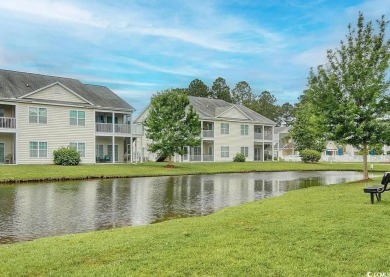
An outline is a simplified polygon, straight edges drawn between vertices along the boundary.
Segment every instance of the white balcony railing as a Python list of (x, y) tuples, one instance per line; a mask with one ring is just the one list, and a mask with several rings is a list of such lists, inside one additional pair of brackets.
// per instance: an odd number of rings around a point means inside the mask
[(265, 134), (264, 139), (267, 140), (272, 140), (272, 131), (265, 131)]
[(115, 133), (130, 134), (131, 132), (131, 125), (127, 124), (115, 124)]
[(112, 133), (113, 131), (113, 124), (111, 123), (96, 123), (96, 132), (108, 133)]
[(0, 128), (15, 129), (16, 127), (16, 120), (15, 118), (7, 117), (0, 117)]
[(213, 138), (214, 136), (214, 130), (203, 130), (203, 137)]
[(261, 133), (255, 132), (254, 135), (254, 139), (263, 139), (263, 134)]
[(264, 132), (264, 139), (263, 137), (263, 133), (259, 133), (255, 132), (254, 135), (254, 139), (261, 140), (272, 140), (272, 132), (266, 132), (268, 131)]
[(120, 134), (127, 134), (142, 135), (142, 125), (138, 124), (122, 124), (102, 123), (96, 123), (96, 132), (99, 133), (112, 133), (113, 131), (113, 125), (115, 129), (115, 133)]

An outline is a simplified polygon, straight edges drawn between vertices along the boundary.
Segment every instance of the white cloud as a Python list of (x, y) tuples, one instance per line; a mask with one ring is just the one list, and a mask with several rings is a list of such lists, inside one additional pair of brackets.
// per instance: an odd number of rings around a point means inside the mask
[(107, 26), (105, 22), (95, 20), (93, 15), (88, 11), (77, 7), (77, 6), (62, 2), (57, 1), (41, 0), (36, 0), (32, 1), (28, 0), (15, 0), (11, 1), (0, 1), (0, 10), (24, 14), (28, 14), (34, 17), (34, 19), (39, 19), (44, 20), (48, 18), (53, 20), (62, 21), (66, 21), (76, 23), (81, 23), (97, 27), (102, 27)]

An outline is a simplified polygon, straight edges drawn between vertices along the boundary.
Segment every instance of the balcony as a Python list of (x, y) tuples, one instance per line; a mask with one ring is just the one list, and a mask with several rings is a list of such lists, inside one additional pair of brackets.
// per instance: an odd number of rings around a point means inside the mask
[(142, 126), (138, 124), (122, 124), (102, 123), (96, 123), (96, 133), (112, 134), (113, 132), (113, 127), (115, 131), (115, 134), (126, 134), (131, 135), (129, 134), (138, 135), (142, 135)]
[(8, 117), (0, 117), (0, 129), (16, 129), (16, 118)]
[(261, 133), (255, 132), (254, 135), (254, 139), (258, 140), (262, 140), (263, 138), (263, 133)]
[(255, 132), (254, 135), (254, 139), (257, 140), (272, 140), (272, 131), (270, 132), (271, 131), (266, 131), (264, 132), (264, 136), (263, 138), (263, 133), (261, 133)]
[(206, 138), (213, 138), (214, 136), (214, 130), (203, 130), (203, 137)]

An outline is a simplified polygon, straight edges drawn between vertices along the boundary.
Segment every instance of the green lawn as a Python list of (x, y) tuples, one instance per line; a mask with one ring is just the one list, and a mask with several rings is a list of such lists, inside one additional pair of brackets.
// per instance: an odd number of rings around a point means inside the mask
[(10, 245), (0, 245), (0, 276), (366, 276), (366, 272), (390, 272), (390, 260), (388, 256), (390, 247), (390, 192), (384, 194), (382, 203), (371, 205), (367, 194), (362, 191), (363, 186), (379, 183), (377, 180), (370, 183), (356, 183), (308, 188), (289, 192), (279, 197), (271, 198), (225, 209), (209, 216), (173, 220), (147, 226), (131, 227), (42, 239)]
[[(235, 163), (231, 162), (229, 163), (177, 163), (175, 168), (165, 168), (166, 163), (119, 164), (106, 164), (90, 165), (68, 166), (46, 165), (24, 165), (0, 166), (0, 182), (10, 182), (31, 180), (35, 181), (48, 180), (82, 179), (87, 178), (118, 177), (133, 177), (148, 176), (171, 175), (196, 174), (205, 174), (235, 172), (270, 171), (309, 170), (362, 170), (362, 164), (358, 163), (353, 164), (331, 163), (308, 164), (291, 162), (255, 162)], [(384, 171), (389, 170), (390, 165), (382, 164), (374, 164), (374, 170), (379, 171)]]

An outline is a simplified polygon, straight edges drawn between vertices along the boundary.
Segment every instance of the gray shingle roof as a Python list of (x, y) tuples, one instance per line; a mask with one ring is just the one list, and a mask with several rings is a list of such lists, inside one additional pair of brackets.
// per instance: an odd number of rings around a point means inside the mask
[(58, 82), (93, 104), (93, 105), (108, 108), (113, 108), (130, 110), (134, 110), (134, 108), (106, 87), (93, 85), (87, 85), (82, 83), (76, 79), (53, 76), (22, 72), (13, 71), (0, 69), (0, 98), (6, 98), (11, 99), (16, 98), (20, 98), (30, 93)]
[(221, 114), (221, 112), (226, 111), (231, 107), (235, 106), (244, 113), (248, 116), (251, 121), (266, 124), (274, 125), (277, 124), (273, 121), (246, 107), (242, 105), (236, 105), (225, 101), (220, 99), (215, 99), (205, 98), (199, 97), (189, 96), (190, 103), (197, 112), (198, 112), (201, 119), (217, 119), (217, 116)]

